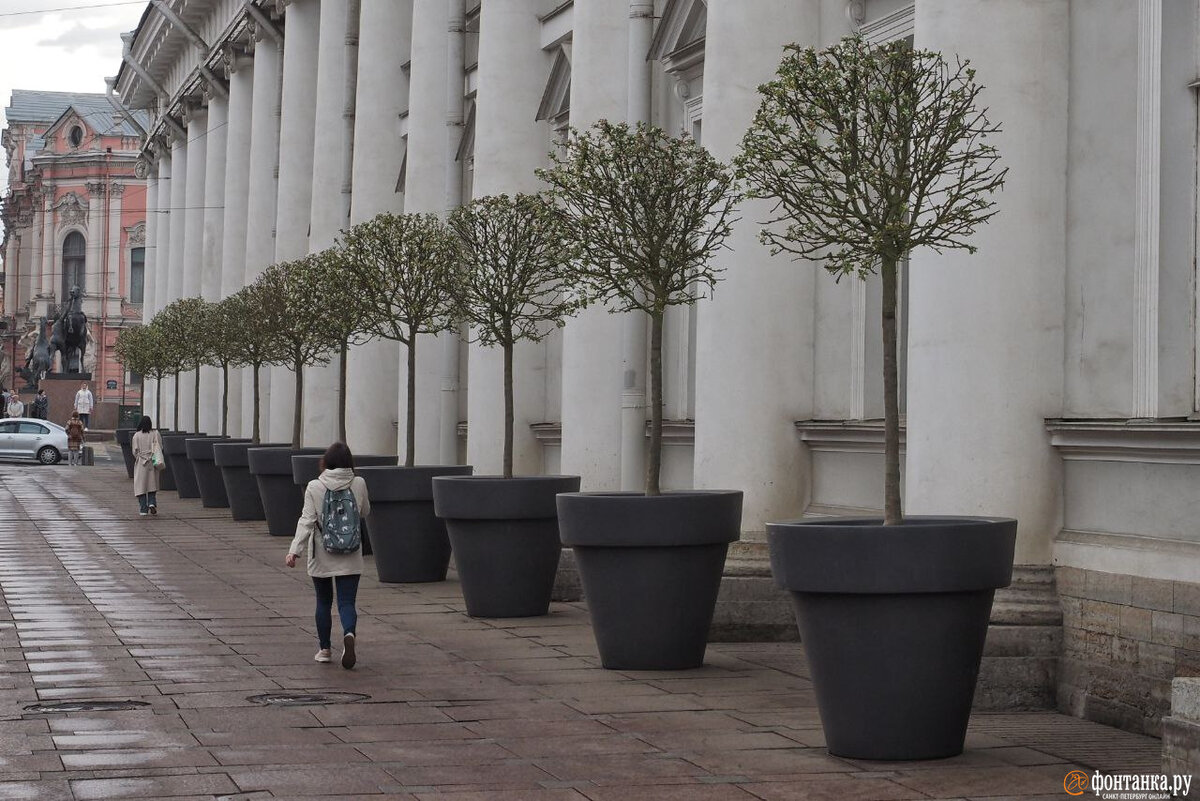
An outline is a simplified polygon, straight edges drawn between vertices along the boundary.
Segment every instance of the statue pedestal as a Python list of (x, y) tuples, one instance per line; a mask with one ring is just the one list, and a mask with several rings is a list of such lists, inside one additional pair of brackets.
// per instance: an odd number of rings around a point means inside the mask
[[(41, 381), (39, 386), (46, 392), (49, 402), (48, 419), (63, 426), (69, 419), (74, 408), (74, 397), (83, 381), (91, 382), (91, 373), (57, 373), (46, 375)], [(22, 393), (22, 399), (27, 405), (27, 414), (31, 412), (28, 405), (32, 400)]]

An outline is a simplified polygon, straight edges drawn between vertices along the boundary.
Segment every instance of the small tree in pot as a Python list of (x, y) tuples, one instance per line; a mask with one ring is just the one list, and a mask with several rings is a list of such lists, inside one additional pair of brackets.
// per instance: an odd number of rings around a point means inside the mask
[[(789, 45), (775, 79), (759, 88), (763, 100), (736, 161), (754, 196), (775, 202), (774, 213), (760, 236), (775, 251), (820, 261), (834, 276), (881, 276), (885, 427), (884, 519), (768, 525), (772, 565), (777, 582), (793, 594), (831, 752), (864, 758), (905, 759), (949, 756), (961, 752), (994, 590), (1010, 582), (1016, 524), (1013, 520), (970, 518), (903, 518), (900, 490), (897, 330), (898, 273), (904, 260), (916, 247), (973, 249), (967, 238), (996, 212), (993, 195), (1005, 181), (997, 150), (986, 140), (1000, 130), (977, 105), (982, 88), (966, 61), (950, 65), (938, 53), (914, 50), (905, 41), (876, 46), (854, 36), (821, 52)], [(861, 632), (888, 633), (868, 642)]]
[(291, 537), (302, 509), (304, 488), (294, 484), (292, 456), (305, 453), (320, 454), (325, 447), (302, 448), (304, 367), (328, 363), (340, 344), (336, 327), (330, 324), (331, 311), (321, 291), (320, 274), (315, 265), (318, 257), (311, 255), (292, 262), (281, 262), (270, 266), (254, 281), (262, 301), (263, 326), (272, 332), (278, 349), (272, 363), (289, 366), (295, 376), (295, 386), (292, 440), (290, 448), (267, 447), (248, 450), (249, 471), (256, 479), (270, 535)]
[(369, 322), (369, 334), (404, 344), (407, 350), (405, 466), (412, 467), (415, 459), (417, 343), (419, 335), (454, 330), (452, 290), (457, 275), (457, 251), (454, 236), (435, 214), (396, 215), (385, 213), (343, 232), (340, 244), (345, 255), (345, 267), (352, 278), (354, 289), (365, 305), (364, 318)]
[(365, 479), (372, 499), (371, 542), (380, 581), (390, 583), (419, 583), (445, 580), (452, 548), (444, 524), (433, 510), (432, 479), (440, 475), (470, 475), (470, 466), (452, 465), (415, 466), (417, 347), (420, 336), (454, 329), (452, 287), (458, 275), (457, 242), (453, 234), (435, 214), (382, 214), (346, 230), (339, 241), (355, 291), (362, 297), (369, 334), (404, 344), (407, 354), (404, 466), (361, 466), (357, 472)]
[[(588, 298), (607, 303), (612, 312), (646, 313), (650, 327), (650, 446), (644, 495), (580, 493), (559, 497), (564, 543), (574, 546), (603, 665), (618, 669), (680, 669), (701, 665), (728, 543), (740, 537), (741, 491), (660, 493), (662, 440), (663, 322), (668, 306), (693, 304), (715, 285), (719, 271), (710, 261), (731, 230), (738, 198), (733, 172), (690, 138), (677, 139), (652, 126), (600, 122), (586, 132), (572, 131), (562, 154), (552, 154), (554, 168), (540, 171), (558, 205), (575, 251), (578, 287)], [(621, 523), (633, 515), (645, 528), (635, 531)], [(679, 546), (679, 552), (669, 554), (661, 546)], [(630, 587), (645, 587), (645, 594), (630, 591)]]
[(253, 389), (251, 438), (254, 443), (261, 442), (261, 399), (260, 374), (263, 366), (280, 359), (278, 338), (271, 325), (272, 317), (266, 313), (266, 290), (262, 284), (254, 283), (241, 289), (221, 302), (221, 315), (227, 327), (223, 334), (225, 349), (231, 359), (230, 365), (251, 368)]
[(469, 614), (482, 617), (516, 617), (546, 614), (561, 549), (554, 498), (558, 492), (579, 489), (578, 476), (513, 477), (513, 432), (514, 418), (513, 353), (519, 341), (538, 342), (576, 310), (580, 302), (570, 290), (570, 269), (564, 249), (565, 232), (558, 214), (542, 195), (517, 194), (482, 197), (452, 211), (448, 223), (459, 239), (460, 275), (453, 288), (460, 317), (471, 325), (473, 335), (481, 344), (501, 347), (504, 361), (503, 396), (504, 410), (502, 476), (442, 477), (433, 479), (436, 514), (446, 520)]
[(170, 303), (157, 313), (151, 322), (158, 332), (160, 351), (164, 366), (163, 374), (174, 376), (173, 426), (177, 431), (180, 427), (180, 389), (179, 378), (182, 373), (196, 366), (197, 351), (195, 343), (199, 335), (195, 305), (199, 298), (181, 298)]

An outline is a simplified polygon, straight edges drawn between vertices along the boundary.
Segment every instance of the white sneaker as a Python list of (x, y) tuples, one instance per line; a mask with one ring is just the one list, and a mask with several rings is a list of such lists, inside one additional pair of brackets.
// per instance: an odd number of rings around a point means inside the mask
[(149, 513), (146, 511), (139, 511), (139, 516), (148, 516)]
[(356, 663), (355, 644), (356, 637), (354, 633), (347, 633), (344, 637), (344, 650), (341, 659), (341, 664), (344, 669), (352, 669)]
[(332, 661), (331, 656), (331, 649), (322, 649), (318, 651), (314, 657), (314, 661), (321, 663), (328, 663)]

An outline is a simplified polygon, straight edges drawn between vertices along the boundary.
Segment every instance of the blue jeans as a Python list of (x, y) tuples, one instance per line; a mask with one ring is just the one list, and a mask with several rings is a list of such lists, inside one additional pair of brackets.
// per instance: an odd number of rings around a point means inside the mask
[(149, 492), (149, 493), (138, 495), (136, 496), (139, 504), (139, 512), (147, 512), (150, 506), (156, 506), (156, 492)]
[[(331, 649), (332, 611), (334, 584), (334, 577), (312, 577), (317, 602), (315, 618), (318, 636), (321, 649)], [(338, 612), (343, 630), (346, 634), (355, 633), (357, 618), (355, 604), (360, 575), (336, 576)]]

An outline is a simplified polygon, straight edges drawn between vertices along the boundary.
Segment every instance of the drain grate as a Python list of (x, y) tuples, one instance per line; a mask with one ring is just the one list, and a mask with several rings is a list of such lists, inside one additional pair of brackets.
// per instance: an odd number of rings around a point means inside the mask
[(78, 701), (40, 702), (23, 707), (26, 711), (34, 713), (60, 713), (128, 711), (150, 706), (148, 702), (129, 700), (112, 701), (100, 700), (82, 700)]
[(250, 696), (246, 699), (253, 703), (263, 705), (294, 706), (348, 704), (367, 700), (371, 697), (365, 694), (345, 692), (274, 692)]

